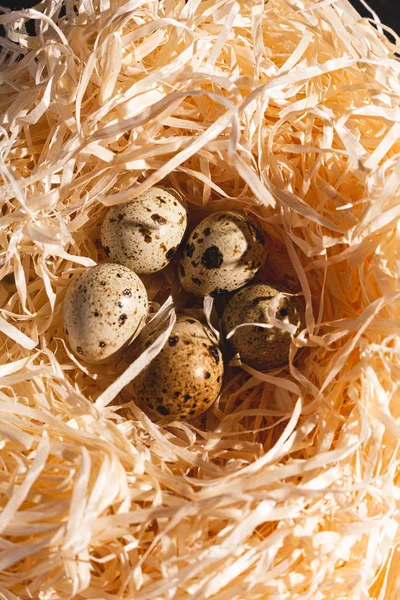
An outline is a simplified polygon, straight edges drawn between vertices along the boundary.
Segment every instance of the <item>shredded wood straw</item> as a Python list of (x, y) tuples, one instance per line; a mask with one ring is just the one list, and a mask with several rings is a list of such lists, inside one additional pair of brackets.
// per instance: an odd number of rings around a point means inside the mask
[[(385, 27), (362, 18), (343, 0), (108, 0), (45, 0), (34, 9), (0, 15), (6, 31), (0, 54), (1, 300), (0, 441), (0, 598), (5, 599), (181, 599), (256, 600), (395, 599), (400, 597), (399, 465), (400, 419), (400, 84), (399, 37), (385, 38)], [(129, 356), (99, 369), (78, 362), (63, 342), (59, 311), (70, 279), (103, 258), (98, 232), (107, 207), (131, 199), (158, 182), (174, 186), (190, 200), (193, 220), (211, 210), (240, 209), (257, 217), (271, 238), (270, 258), (262, 277), (299, 283), (307, 305), (307, 330), (292, 345), (290, 368), (262, 374), (232, 360), (221, 398), (207, 414), (193, 423), (154, 424), (133, 402), (131, 379), (158, 350), (165, 336), (131, 366)], [(175, 307), (189, 307), (172, 267), (145, 279), (156, 320), (174, 325)], [(218, 309), (206, 301), (203, 308), (216, 329)], [(37, 36), (26, 34), (27, 20), (34, 19)]]

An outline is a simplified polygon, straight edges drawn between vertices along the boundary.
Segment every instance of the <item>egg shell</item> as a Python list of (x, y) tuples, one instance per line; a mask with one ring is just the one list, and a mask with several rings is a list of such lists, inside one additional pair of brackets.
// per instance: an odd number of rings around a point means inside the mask
[[(222, 355), (216, 340), (211, 331), (198, 320), (188, 316), (178, 316), (176, 323), (163, 349), (144, 370), (134, 380), (135, 396), (148, 412), (154, 416), (172, 419), (185, 420), (196, 418), (209, 408), (217, 398), (221, 389), (224, 369)], [(146, 340), (143, 349), (147, 348), (159, 334), (158, 330), (150, 334)]]
[(137, 198), (127, 203), (110, 208), (107, 212), (101, 228), (101, 239), (105, 252), (111, 261), (128, 267), (137, 273), (146, 274), (157, 272), (165, 267), (174, 257), (183, 238), (187, 224), (187, 212), (182, 199), (172, 188), (152, 187)]
[(178, 269), (179, 276), (182, 287), (187, 291), (199, 296), (213, 296), (222, 295), (241, 287), (253, 278), (266, 260), (267, 252), (265, 237), (260, 229), (253, 221), (243, 214), (231, 212), (222, 212), (209, 215), (199, 223), (191, 233), (184, 247)]
[[(284, 294), (279, 301), (276, 309), (275, 318), (297, 326), (296, 336), (305, 328), (305, 305), (302, 297), (289, 295), (285, 289), (266, 284), (254, 284), (244, 288), (236, 293), (229, 301), (224, 310), (222, 321), (222, 327), (225, 335), (242, 323), (269, 323), (268, 308), (272, 300), (279, 294)], [(235, 353), (239, 352), (242, 361), (252, 367), (262, 371), (281, 367), (288, 363), (292, 334), (275, 327), (269, 329), (256, 326), (240, 327), (228, 341)]]
[(101, 362), (111, 357), (129, 341), (138, 335), (144, 325), (148, 309), (147, 292), (141, 280), (133, 271), (121, 265), (111, 264), (101, 264), (87, 270), (71, 283), (65, 295), (62, 312), (64, 333), (70, 347), (74, 354), (81, 360), (91, 363)]

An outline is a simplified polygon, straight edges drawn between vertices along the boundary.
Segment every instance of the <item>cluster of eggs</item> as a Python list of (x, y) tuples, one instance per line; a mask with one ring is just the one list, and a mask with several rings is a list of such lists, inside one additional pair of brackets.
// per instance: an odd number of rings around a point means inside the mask
[[(136, 200), (108, 209), (101, 228), (101, 240), (109, 261), (86, 270), (68, 287), (63, 306), (63, 325), (66, 338), (73, 353), (89, 363), (100, 363), (112, 357), (140, 334), (148, 314), (148, 301), (146, 289), (138, 274), (154, 273), (166, 267), (178, 252), (186, 231), (188, 214), (185, 201), (172, 188), (152, 187)], [(299, 298), (271, 285), (261, 283), (246, 286), (265, 263), (267, 256), (266, 236), (252, 219), (238, 212), (218, 212), (207, 215), (191, 232), (182, 248), (178, 269), (181, 286), (195, 296), (218, 296), (235, 292), (227, 303), (222, 318), (222, 327), (232, 349), (247, 364), (261, 370), (276, 368), (287, 363), (292, 339), (304, 327), (304, 306)], [(177, 419), (190, 419), (199, 416), (215, 401), (221, 391), (224, 367), (222, 354), (213, 332), (196, 318), (179, 314), (175, 325), (163, 349), (134, 380), (135, 395), (150, 414)], [(156, 330), (139, 343), (138, 352), (145, 350), (160, 332)], [(285, 325), (279, 326), (277, 319)]]

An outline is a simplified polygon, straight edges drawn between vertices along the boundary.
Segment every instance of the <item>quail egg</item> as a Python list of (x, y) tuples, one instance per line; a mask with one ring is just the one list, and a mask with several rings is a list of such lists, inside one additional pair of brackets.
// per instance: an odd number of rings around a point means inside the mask
[[(174, 327), (164, 347), (148, 366), (141, 372), (133, 382), (137, 400), (143, 404), (151, 415), (183, 420), (196, 418), (209, 408), (219, 395), (222, 386), (223, 370), (223, 361), (221, 352), (211, 331), (196, 319), (188, 316), (178, 316)], [(147, 348), (161, 332), (156, 331), (148, 336), (143, 349)]]
[(105, 252), (111, 261), (128, 267), (137, 273), (144, 274), (154, 273), (164, 268), (174, 257), (185, 233), (187, 222), (187, 212), (182, 200), (172, 188), (152, 187), (137, 198), (127, 203), (110, 208), (106, 214), (101, 230), (101, 239)]
[(294, 326), (294, 334), (274, 326), (267, 328), (256, 326), (246, 326), (238, 328), (229, 341), (231, 346), (235, 353), (239, 353), (242, 361), (252, 367), (262, 371), (272, 369), (283, 366), (288, 363), (290, 346), (294, 335), (298, 335), (305, 326), (305, 309), (304, 302), (302, 297), (290, 295), (282, 289), (266, 284), (254, 284), (240, 290), (229, 300), (224, 311), (222, 319), (222, 325), (225, 336), (239, 325), (246, 323), (257, 323), (270, 324), (271, 317), (283, 322)]
[(62, 312), (64, 333), (71, 349), (79, 358), (91, 363), (100, 362), (108, 358), (124, 346), (126, 342), (136, 337), (144, 325), (148, 309), (147, 292), (141, 280), (133, 271), (121, 265), (113, 264), (101, 264), (87, 270), (71, 283), (65, 295)]
[(181, 284), (185, 290), (199, 296), (215, 296), (227, 293), (241, 287), (252, 279), (265, 262), (267, 254), (267, 249), (263, 233), (252, 220), (243, 214), (232, 212), (222, 212), (209, 215), (199, 223), (191, 233), (184, 247), (178, 270)]

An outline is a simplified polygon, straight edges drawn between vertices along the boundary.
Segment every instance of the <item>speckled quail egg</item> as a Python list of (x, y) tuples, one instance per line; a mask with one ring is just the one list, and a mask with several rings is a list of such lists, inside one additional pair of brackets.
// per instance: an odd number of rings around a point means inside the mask
[(209, 215), (199, 223), (191, 233), (184, 247), (178, 270), (181, 284), (185, 290), (199, 296), (215, 296), (227, 293), (241, 287), (253, 278), (266, 260), (267, 248), (263, 233), (253, 221), (243, 214), (232, 212), (223, 212)]
[[(154, 416), (183, 420), (196, 418), (209, 408), (219, 395), (222, 386), (223, 370), (223, 359), (215, 338), (211, 331), (198, 320), (189, 316), (178, 316), (174, 327), (164, 347), (148, 366), (142, 371), (134, 381), (135, 394), (138, 401)], [(143, 349), (149, 346), (161, 332), (157, 330), (148, 336)]]
[(229, 341), (233, 351), (239, 353), (242, 361), (250, 366), (262, 371), (272, 369), (283, 366), (288, 363), (290, 346), (294, 335), (298, 335), (305, 326), (305, 309), (303, 297), (291, 295), (280, 288), (265, 284), (254, 284), (244, 288), (236, 293), (229, 301), (223, 313), (222, 325), (225, 336), (236, 327), (244, 323), (256, 323), (271, 324), (271, 317), (295, 327), (293, 334), (274, 326), (270, 328), (264, 328), (257, 326), (247, 326), (238, 328)]
[(130, 340), (137, 336), (144, 325), (148, 309), (147, 292), (141, 280), (133, 271), (121, 265), (113, 264), (101, 264), (87, 270), (72, 282), (66, 293), (62, 311), (64, 332), (71, 350), (81, 359), (91, 363), (100, 362), (108, 358), (123, 347)]
[(164, 268), (174, 257), (185, 233), (187, 222), (187, 212), (182, 199), (172, 188), (152, 187), (137, 198), (127, 203), (110, 208), (106, 214), (101, 230), (101, 240), (105, 251), (110, 260), (128, 267), (137, 273), (144, 274), (154, 273)]

